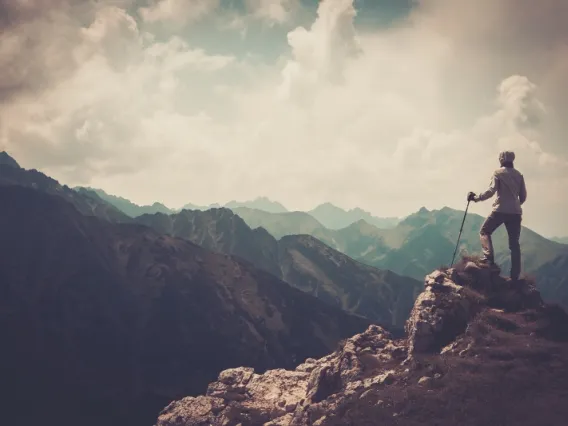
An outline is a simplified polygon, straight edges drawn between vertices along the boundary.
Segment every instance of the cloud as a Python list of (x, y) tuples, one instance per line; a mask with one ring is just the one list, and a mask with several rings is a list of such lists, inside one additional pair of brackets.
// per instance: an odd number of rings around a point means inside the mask
[[(36, 44), (32, 47), (42, 54), (40, 63), (36, 64), (24, 55), (12, 56), (12, 49), (0, 50), (7, 53), (0, 58), (16, 59), (15, 72), (33, 64), (32, 69), (40, 75), (40, 64), (45, 77), (41, 85), (34, 81), (35, 74), (25, 76), (21, 89), (15, 91), (10, 103), (0, 111), (3, 124), (0, 139), (5, 148), (31, 162), (36, 167), (52, 170), (67, 180), (85, 183), (97, 175), (130, 173), (153, 162), (158, 155), (166, 158), (171, 139), (187, 133), (188, 126), (181, 126), (180, 122), (185, 119), (189, 126), (202, 117), (198, 110), (181, 114), (175, 110), (184, 109), (183, 96), (197, 96), (195, 88), (180, 77), (194, 78), (197, 84), (206, 82), (210, 75), (230, 65), (234, 58), (229, 56), (206, 54), (203, 49), (193, 48), (177, 36), (159, 43), (141, 32), (134, 18), (123, 9), (113, 6), (96, 8), (91, 24), (83, 26), (70, 17), (35, 21), (25, 29), (49, 30), (40, 35), (31, 30), (30, 36)], [(60, 42), (67, 48), (60, 53), (54, 51), (61, 47)], [(12, 36), (19, 37), (22, 28)], [(65, 36), (73, 34), (71, 41)], [(62, 22), (62, 26), (51, 26)]]
[(172, 22), (178, 24), (183, 24), (195, 21), (211, 13), (218, 8), (220, 0), (153, 0), (152, 6), (139, 8), (139, 12), (145, 22), (153, 23), (154, 22)]
[[(359, 206), (378, 215), (406, 215), (422, 206), (462, 208), (466, 192), (484, 190), (502, 149), (516, 150), (518, 167), (526, 175), (529, 194), (524, 223), (548, 234), (568, 234), (565, 218), (568, 200), (561, 195), (568, 180), (565, 110), (566, 105), (566, 34), (556, 14), (562, 13), (564, 1), (546, 0), (549, 8), (536, 9), (508, 0), (483, 1), (469, 10), (469, 2), (423, 0), (406, 20), (391, 28), (358, 28), (355, 22), (357, 11), (352, 0), (322, 0), (311, 24), (284, 33), (286, 26), (263, 27), (262, 32), (236, 40), (233, 31), (215, 31), (215, 37), (227, 37), (212, 45), (210, 31), (180, 26), (164, 35), (154, 23), (135, 13), (140, 7), (157, 8), (159, 4), (108, 2), (87, 7), (63, 1), (50, 13), (11, 10), (0, 45), (1, 85), (4, 103), (0, 107), (0, 141), (25, 167), (38, 167), (69, 184), (90, 184), (146, 204), (158, 200), (175, 207), (190, 202), (202, 204), (267, 195), (292, 208), (307, 209), (327, 200), (348, 208)], [(247, 31), (251, 15), (232, 15), (234, 28)], [(265, 52), (277, 46), (287, 48), (276, 60)], [(491, 203), (476, 205), (475, 212), (487, 212)], [(231, 12), (220, 8), (207, 13), (229, 16)], [(290, 14), (285, 25), (294, 27)]]
[(245, 0), (245, 4), (247, 8), (252, 14), (255, 17), (266, 21), (270, 24), (283, 24), (291, 20), (295, 13), (297, 13), (301, 6), (300, 0)]
[(301, 97), (305, 99), (307, 93), (318, 90), (318, 84), (335, 83), (341, 82), (347, 61), (358, 53), (358, 49), (353, 20), (356, 14), (352, 0), (322, 1), (317, 12), (317, 17), (309, 31), (302, 27), (298, 27), (288, 34), (288, 42), (292, 50), (293, 59), (289, 61), (282, 72), (283, 76), (283, 82), (280, 90), (283, 97)]
[(564, 95), (568, 90), (568, 81), (565, 77), (568, 71), (568, 27), (565, 23), (568, 16), (568, 3), (562, 0), (545, 0), (538, 2), (507, 0), (482, 0), (474, 3), (466, 0), (447, 1), (439, 0), (421, 0), (413, 16), (414, 25), (429, 28), (447, 40), (453, 55), (445, 58), (443, 63), (445, 82), (443, 90), (447, 105), (460, 104), (462, 99), (468, 99), (468, 108), (464, 108), (462, 119), (467, 119), (467, 115), (483, 113), (492, 94), (490, 88), (510, 75), (523, 74), (538, 86), (539, 97), (550, 109), (546, 138), (543, 142), (547, 148), (559, 154), (568, 155), (568, 145), (561, 146), (553, 141), (565, 134), (568, 128), (557, 119), (568, 114), (568, 99)]

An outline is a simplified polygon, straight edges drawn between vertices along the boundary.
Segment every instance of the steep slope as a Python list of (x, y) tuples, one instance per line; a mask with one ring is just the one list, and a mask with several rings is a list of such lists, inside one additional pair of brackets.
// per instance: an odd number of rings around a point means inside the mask
[(558, 257), (552, 261), (540, 267), (534, 274), (538, 282), (538, 287), (544, 299), (548, 301), (558, 303), (566, 309), (568, 310), (568, 254), (565, 254)]
[(329, 229), (341, 229), (361, 220), (363, 220), (379, 228), (383, 228), (387, 229), (396, 226), (401, 219), (395, 218), (381, 218), (371, 215), (370, 213), (359, 208), (352, 209), (347, 211), (330, 203), (324, 203), (309, 211), (308, 213)]
[(257, 197), (256, 199), (248, 201), (241, 202), (237, 201), (231, 201), (225, 204), (224, 207), (232, 209), (242, 207), (259, 210), (271, 213), (284, 213), (288, 211), (281, 203), (277, 202), (271, 200), (266, 197)]
[(153, 228), (159, 232), (186, 239), (198, 245), (217, 252), (237, 256), (278, 277), (280, 276), (277, 242), (267, 231), (262, 228), (251, 230), (242, 219), (227, 208), (205, 210), (207, 211), (185, 210), (177, 214), (169, 215), (162, 214), (144, 215), (137, 218), (137, 222)]
[(211, 250), (237, 256), (282, 279), (298, 289), (309, 293), (333, 305), (384, 324), (399, 327), (408, 315), (415, 297), (420, 286), (418, 281), (366, 266), (327, 246), (318, 240), (308, 236), (288, 236), (278, 241), (263, 228), (251, 229), (240, 217), (227, 208), (204, 211), (186, 211), (173, 215), (145, 215), (136, 219), (141, 223), (152, 227), (159, 232), (186, 239)]
[(312, 234), (325, 227), (310, 215), (304, 212), (299, 212), (271, 213), (257, 209), (253, 209), (246, 207), (238, 207), (230, 209), (243, 219), (249, 227), (253, 229), (261, 227), (267, 230), (273, 236), (278, 239), (288, 235), (297, 235)]
[(353, 312), (383, 324), (391, 324), (396, 328), (402, 328), (420, 290), (419, 283), (407, 277), (400, 276), (388, 270), (380, 270), (364, 265), (325, 245), (313, 237), (305, 236), (286, 236), (279, 241), (280, 259), (283, 280), (290, 283), (296, 287), (348, 312)]
[[(423, 209), (401, 221), (394, 229), (378, 229), (368, 224), (356, 223), (344, 229), (335, 231), (315, 231), (314, 236), (357, 260), (375, 267), (389, 269), (400, 274), (418, 278), (441, 265), (450, 263), (463, 217), (463, 212), (447, 208), (431, 211)], [(568, 246), (548, 240), (527, 228), (523, 227), (520, 241), (522, 250), (524, 272), (533, 273), (540, 267), (563, 253), (568, 253)], [(460, 244), (460, 249), (473, 254), (480, 251), (479, 230), (485, 218), (471, 213), (466, 218)], [(496, 252), (496, 260), (506, 272), (510, 264), (506, 230), (502, 226), (494, 235), (494, 244)]]
[(1, 150), (0, 155), (0, 165), (13, 167), (16, 168), (20, 168), (20, 167), (17, 161), (6, 152)]
[(293, 370), (274, 370), (259, 374), (251, 368), (243, 367), (222, 372), (216, 382), (210, 384), (205, 396), (184, 398), (167, 406), (158, 418), (157, 426), (223, 425), (320, 426), (364, 425), (371, 426), (416, 426), (430, 424), (441, 426), (463, 425), (468, 426), (493, 425), (510, 426), (562, 425), (568, 417), (568, 343), (567, 314), (559, 308), (543, 304), (532, 283), (522, 281), (511, 288), (509, 282), (470, 262), (464, 262), (456, 269), (437, 271), (425, 279), (425, 290), (417, 300), (407, 324), (408, 337), (396, 340), (382, 328), (373, 325), (364, 332), (344, 341), (335, 352), (319, 360), (310, 359)]
[(151, 425), (160, 407), (181, 396), (201, 392), (220, 370), (244, 364), (252, 365), (261, 370), (281, 367), (292, 368), (307, 357), (320, 356), (332, 350), (339, 339), (365, 329), (369, 322), (359, 317), (351, 316), (293, 288), (269, 274), (228, 256), (213, 253), (187, 241), (161, 235), (142, 225), (115, 224), (82, 215), (64, 199), (27, 188), (0, 186), (0, 256), (2, 263), (0, 270), (0, 408), (5, 423), (13, 425), (47, 424), (68, 425)]
[(27, 170), (17, 166), (16, 160), (9, 161), (6, 153), (4, 162), (0, 162), (0, 187), (5, 186), (18, 186), (36, 189), (45, 193), (58, 196), (73, 204), (83, 215), (94, 216), (113, 222), (129, 222), (130, 218), (123, 213), (94, 194), (80, 193), (75, 191), (64, 185), (63, 186), (57, 181), (36, 170)]
[(553, 241), (564, 244), (568, 244), (568, 237), (555, 237), (551, 239)]
[(122, 197), (111, 195), (100, 189), (93, 188), (77, 187), (75, 190), (79, 192), (87, 194), (91, 196), (95, 194), (99, 197), (115, 207), (122, 212), (132, 218), (145, 214), (163, 213), (168, 214), (173, 213), (173, 210), (158, 202), (148, 205), (140, 206)]

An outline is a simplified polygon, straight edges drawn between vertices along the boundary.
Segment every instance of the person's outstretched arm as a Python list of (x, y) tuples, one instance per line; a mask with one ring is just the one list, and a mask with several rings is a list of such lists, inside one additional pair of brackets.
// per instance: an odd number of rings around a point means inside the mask
[(519, 195), (520, 204), (522, 205), (526, 200), (527, 196), (527, 192), (525, 183), (524, 176), (521, 175), (521, 185)]
[(480, 201), (484, 201), (490, 198), (494, 195), (497, 190), (498, 186), (498, 179), (497, 177), (494, 173), (491, 178), (490, 184), (488, 189), (484, 192), (478, 195), (478, 196), (473, 200), (477, 202)]

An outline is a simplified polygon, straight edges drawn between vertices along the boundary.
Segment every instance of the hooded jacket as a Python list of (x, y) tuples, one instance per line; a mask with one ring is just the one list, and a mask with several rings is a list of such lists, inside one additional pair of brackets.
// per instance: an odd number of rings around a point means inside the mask
[(489, 189), (482, 193), (477, 198), (478, 201), (483, 201), (488, 199), (497, 193), (493, 206), (493, 211), (497, 212), (513, 214), (522, 214), (522, 205), (526, 200), (527, 194), (524, 177), (519, 171), (512, 167), (501, 167), (494, 172), (491, 178)]

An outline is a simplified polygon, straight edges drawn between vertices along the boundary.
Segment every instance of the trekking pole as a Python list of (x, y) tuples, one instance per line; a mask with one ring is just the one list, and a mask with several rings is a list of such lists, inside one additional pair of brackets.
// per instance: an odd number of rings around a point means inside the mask
[(463, 229), (469, 206), (471, 200), (468, 200), (464, 216), (459, 233), (459, 234), (456, 246), (453, 256), (452, 261), (450, 265), (450, 267), (453, 266), (455, 258), (459, 245), (459, 243)]

